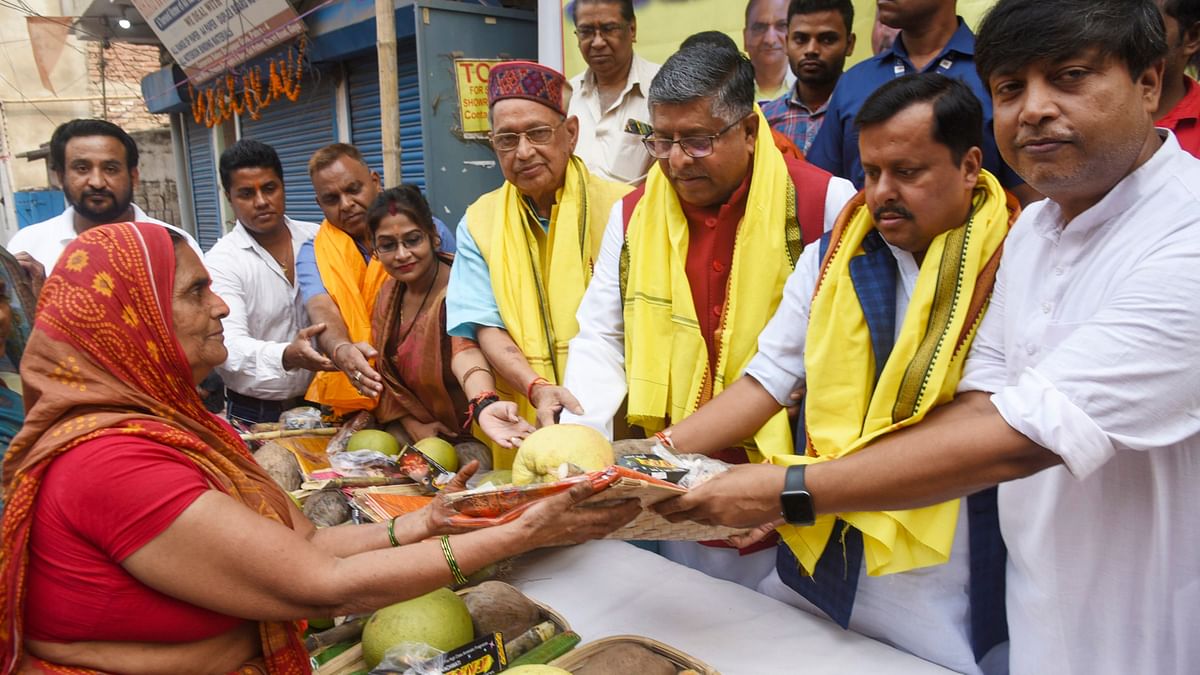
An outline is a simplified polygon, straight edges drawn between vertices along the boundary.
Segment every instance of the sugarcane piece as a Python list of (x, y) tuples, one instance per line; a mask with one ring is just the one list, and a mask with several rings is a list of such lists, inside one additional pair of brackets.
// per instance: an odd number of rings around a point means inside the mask
[(511, 640), (507, 642), (506, 649), (507, 656), (510, 660), (518, 658), (533, 648), (547, 641), (557, 633), (557, 628), (552, 621), (545, 621), (538, 624)]
[(361, 617), (357, 619), (350, 620), (326, 630), (312, 634), (305, 638), (305, 649), (311, 653), (323, 648), (329, 647), (340, 642), (352, 642), (360, 639), (367, 617)]
[(580, 636), (573, 631), (567, 631), (551, 638), (527, 652), (519, 658), (509, 661), (509, 669), (522, 665), (544, 664), (548, 663), (572, 650), (581, 640)]
[(291, 437), (304, 436), (333, 436), (338, 432), (338, 428), (327, 427), (312, 429), (299, 429), (271, 431), (243, 434), (240, 435), (241, 439), (247, 442), (269, 440)]

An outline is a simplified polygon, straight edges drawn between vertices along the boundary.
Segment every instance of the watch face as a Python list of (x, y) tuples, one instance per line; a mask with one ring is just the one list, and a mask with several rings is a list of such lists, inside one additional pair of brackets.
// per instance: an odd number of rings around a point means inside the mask
[(790, 524), (799, 525), (810, 525), (814, 522), (815, 518), (811, 495), (806, 491), (792, 491), (781, 494), (781, 502), (784, 520)]

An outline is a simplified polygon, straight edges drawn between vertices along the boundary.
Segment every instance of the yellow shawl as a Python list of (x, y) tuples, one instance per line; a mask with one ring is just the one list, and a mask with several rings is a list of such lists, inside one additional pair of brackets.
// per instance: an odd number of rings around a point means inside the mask
[[(773, 462), (782, 465), (825, 461), (856, 452), (885, 434), (920, 422), (930, 410), (953, 399), (974, 334), (989, 299), (1005, 236), (1020, 209), (990, 173), (980, 173), (970, 217), (964, 225), (936, 237), (927, 250), (896, 342), (878, 380), (867, 324), (850, 276), (850, 259), (863, 253), (861, 242), (874, 228), (874, 221), (861, 193), (846, 207), (833, 234), (812, 303), (805, 354), (808, 391), (815, 393), (806, 399), (807, 456), (775, 456)], [(904, 511), (846, 513), (839, 516), (862, 532), (868, 574), (891, 574), (948, 561), (959, 511), (958, 499), (937, 505)], [(837, 517), (822, 515), (812, 527), (780, 526), (780, 533), (806, 570), (812, 572), (828, 541)]]
[[(351, 342), (369, 342), (371, 337), (370, 315), (380, 289), (388, 275), (378, 260), (373, 258), (367, 264), (351, 236), (325, 219), (320, 227), (314, 241), (315, 255), (322, 282), (339, 309), (348, 331)], [(306, 394), (309, 400), (332, 406), (336, 414), (340, 415), (353, 411), (374, 409), (376, 400), (358, 394), (346, 375), (340, 372), (317, 372)]]
[[(757, 349), (757, 336), (774, 313), (793, 265), (787, 250), (785, 226), (795, 207), (795, 190), (783, 156), (774, 145), (769, 125), (756, 105), (759, 122), (746, 210), (737, 229), (724, 313), (719, 329), (716, 374), (709, 372), (708, 349), (700, 329), (685, 268), (689, 239), (688, 224), (677, 196), (660, 167), (655, 164), (648, 174), (645, 192), (632, 213), (622, 255), (627, 255), (629, 273), (624, 298), (626, 376), (628, 384), (628, 420), (652, 432), (663, 429), (668, 419), (678, 423), (740, 376)], [(752, 462), (777, 453), (792, 453), (792, 437), (786, 414), (781, 411), (756, 433), (748, 453)]]
[[(530, 204), (514, 185), (507, 181), (498, 189), (479, 198), (466, 212), (467, 226), (489, 268), (493, 292), (506, 330), (536, 373), (553, 383), (561, 383), (565, 370), (568, 341), (579, 331), (575, 315), (591, 277), (611, 207), (633, 188), (592, 176), (580, 159), (572, 156), (551, 214), (549, 232), (542, 229)], [(534, 410), (521, 391), (516, 391), (498, 379), (497, 388), (504, 399), (517, 401), (522, 415), (531, 422), (535, 419)]]

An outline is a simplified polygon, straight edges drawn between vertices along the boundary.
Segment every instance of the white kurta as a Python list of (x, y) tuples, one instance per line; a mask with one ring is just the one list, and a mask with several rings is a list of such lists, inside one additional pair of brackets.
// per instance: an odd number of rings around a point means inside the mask
[[(950, 559), (946, 564), (883, 576), (868, 576), (863, 560), (849, 628), (961, 673), (980, 673), (971, 648), (969, 624), (969, 539), (965, 499), (960, 508)], [(818, 280), (821, 262), (819, 246), (808, 246), (787, 282), (779, 308), (758, 338), (759, 350), (744, 373), (757, 381), (783, 406), (790, 405), (790, 393), (805, 381), (804, 355), (812, 296)], [(912, 253), (887, 245), (897, 263), (895, 334), (898, 339), (919, 271)], [(782, 582), (773, 564), (757, 588), (771, 597), (822, 617), (826, 614)], [(821, 391), (811, 391), (808, 396), (821, 396)]]
[(1121, 181), (1097, 204), (1067, 223), (1056, 203), (1046, 200), (1025, 209), (1008, 240), (990, 309), (975, 340), (960, 389), (996, 392), (991, 399), (1010, 426), (1060, 456), (1065, 464), (999, 487), (1000, 524), (1008, 548), (1007, 601), (1012, 673), (1189, 673), (1200, 663), (1200, 374), (1200, 161), (1183, 152), (1171, 134), (1147, 163)]

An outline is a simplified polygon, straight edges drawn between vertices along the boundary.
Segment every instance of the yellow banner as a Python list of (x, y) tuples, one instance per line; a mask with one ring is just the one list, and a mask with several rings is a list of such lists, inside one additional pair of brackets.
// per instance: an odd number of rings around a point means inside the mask
[(464, 137), (485, 137), (490, 130), (488, 114), (487, 89), (488, 78), (492, 64), (500, 62), (500, 60), (488, 60), (454, 59), (460, 117), (462, 124)]
[[(639, 30), (634, 50), (641, 56), (655, 63), (661, 63), (678, 49), (678, 45), (687, 37), (701, 31), (718, 30), (728, 34), (738, 46), (744, 49), (743, 33), (746, 5), (745, 0), (633, 0)], [(872, 0), (854, 0), (855, 14), (854, 29), (858, 45), (846, 64), (847, 68), (871, 56), (870, 38), (875, 16), (876, 1)], [(572, 1), (565, 0), (563, 15), (563, 50), (565, 75), (572, 77), (583, 71), (586, 65), (582, 58), (574, 32), (571, 10)], [(974, 30), (988, 8), (994, 4), (995, 0), (959, 0), (957, 5), (958, 12)]]

